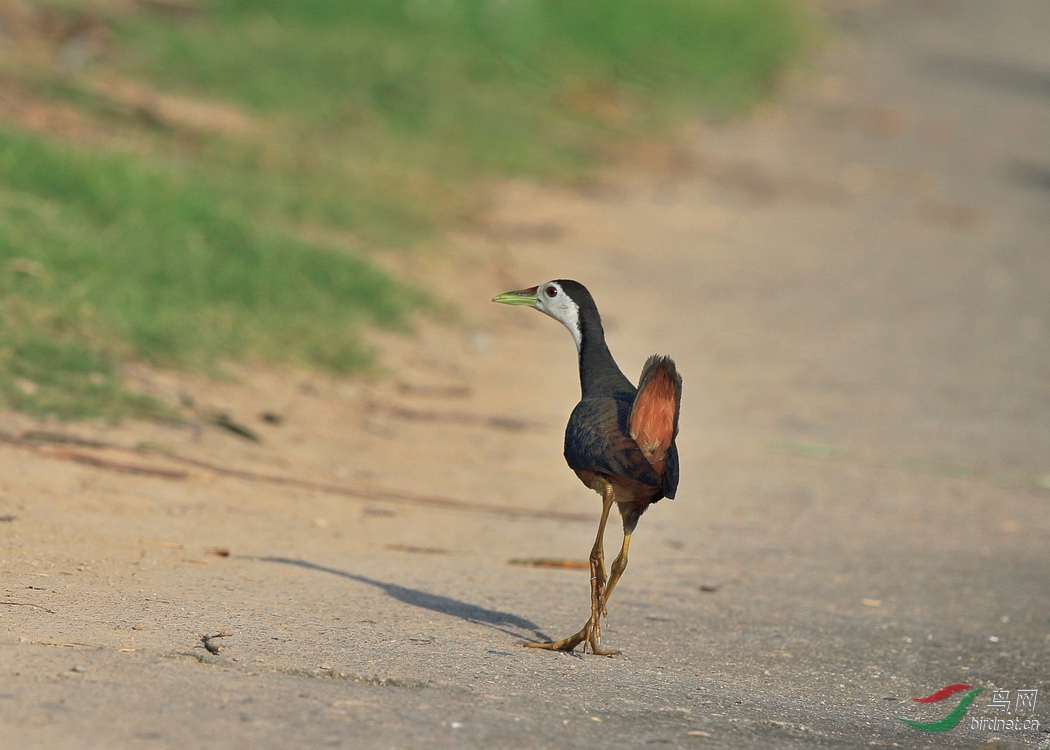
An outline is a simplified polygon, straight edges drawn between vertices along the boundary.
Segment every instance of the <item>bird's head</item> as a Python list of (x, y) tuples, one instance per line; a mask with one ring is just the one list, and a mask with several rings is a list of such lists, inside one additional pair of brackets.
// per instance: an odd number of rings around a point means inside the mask
[(579, 350), (582, 338), (581, 317), (581, 309), (593, 310), (596, 318), (597, 311), (591, 295), (583, 285), (571, 280), (553, 280), (537, 286), (521, 290), (506, 292), (493, 298), (494, 302), (513, 305), (526, 305), (532, 307), (561, 322), (572, 334)]

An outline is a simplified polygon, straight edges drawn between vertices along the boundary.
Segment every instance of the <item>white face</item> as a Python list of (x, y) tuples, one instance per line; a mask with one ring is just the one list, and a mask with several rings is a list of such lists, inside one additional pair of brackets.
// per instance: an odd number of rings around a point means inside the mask
[(579, 312), (578, 307), (564, 291), (558, 283), (552, 281), (545, 284), (540, 285), (537, 291), (536, 309), (561, 322), (571, 332), (579, 352), (581, 342), (581, 333), (579, 323)]

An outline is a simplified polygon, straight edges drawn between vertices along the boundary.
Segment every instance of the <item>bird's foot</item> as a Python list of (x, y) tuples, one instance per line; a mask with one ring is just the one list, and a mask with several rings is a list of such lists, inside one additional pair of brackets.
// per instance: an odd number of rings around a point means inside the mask
[(579, 632), (561, 640), (557, 641), (534, 643), (523, 643), (524, 647), (571, 652), (580, 644), (584, 644), (583, 652), (586, 653), (588, 645), (594, 655), (612, 656), (620, 654), (620, 650), (604, 649), (600, 646), (601, 634), (600, 626), (597, 622), (597, 618), (592, 618)]
[(590, 647), (593, 654), (607, 656), (611, 656), (620, 654), (620, 650), (606, 649), (601, 648), (601, 634), (600, 615), (596, 613), (592, 615), (592, 619), (585, 628), (587, 632), (587, 643)]
[(587, 628), (573, 635), (558, 641), (538, 642), (527, 642), (521, 644), (525, 647), (568, 652), (572, 652), (579, 644), (587, 639)]
[(591, 644), (592, 653), (595, 655), (606, 656), (616, 656), (622, 653), (619, 649), (604, 649), (599, 646), (597, 647), (593, 644)]

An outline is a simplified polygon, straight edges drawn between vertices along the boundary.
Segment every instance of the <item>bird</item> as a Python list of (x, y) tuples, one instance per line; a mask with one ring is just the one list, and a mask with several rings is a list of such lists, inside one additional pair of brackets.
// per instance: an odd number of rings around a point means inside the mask
[[(608, 347), (598, 309), (588, 289), (575, 280), (556, 279), (534, 287), (498, 294), (492, 301), (510, 305), (530, 306), (564, 324), (574, 339), (578, 355), (581, 398), (571, 413), (565, 432), (563, 457), (584, 485), (602, 496), (602, 510), (596, 539), (589, 556), (591, 613), (589, 619), (577, 633), (557, 641), (524, 643), (526, 647), (571, 652), (582, 643), (584, 654), (589, 646), (593, 654), (610, 656), (621, 653), (601, 646), (601, 618), (607, 616), (607, 603), (627, 565), (630, 539), (643, 512), (662, 498), (674, 499), (679, 483), (679, 464), (676, 440), (678, 433), (682, 380), (671, 357), (654, 355), (645, 362), (637, 387), (621, 372)], [(623, 523), (623, 544), (606, 575), (604, 557), (605, 530), (612, 505), (616, 504)]]

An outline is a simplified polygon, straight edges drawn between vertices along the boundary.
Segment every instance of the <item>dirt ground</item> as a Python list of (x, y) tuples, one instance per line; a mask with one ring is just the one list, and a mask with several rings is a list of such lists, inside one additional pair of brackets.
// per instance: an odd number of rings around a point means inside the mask
[[(746, 122), (694, 129), (683, 149), (647, 148), (631, 163), (576, 191), (509, 183), (493, 189), (493, 212), (484, 232), (455, 237), (454, 248), (404, 270), (461, 309), (461, 325), (421, 324), (417, 335), (379, 337), (389, 375), (368, 381), (338, 381), (288, 369), (240, 369), (228, 383), (135, 369), (139, 386), (170, 399), (191, 396), (202, 419), (192, 426), (55, 424), (2, 413), (0, 454), (0, 746), (7, 748), (585, 748), (654, 745), (721, 748), (884, 747), (1050, 747), (1050, 52), (1050, 6), (1041, 0), (926, 2), (903, 0), (831, 6), (835, 36), (823, 61), (790, 95)], [(624, 650), (612, 658), (523, 650), (520, 641), (563, 636), (582, 625), (589, 605), (586, 571), (509, 564), (522, 557), (583, 560), (593, 537), (600, 502), (563, 465), (561, 429), (579, 394), (573, 344), (558, 324), (530, 310), (491, 305), (494, 293), (567, 276), (588, 284), (605, 316), (611, 349), (631, 377), (651, 352), (672, 354), (685, 378), (679, 498), (656, 505), (640, 522), (626, 574), (610, 604), (603, 644)], [(959, 701), (911, 702), (955, 682), (985, 688), (954, 730), (924, 734), (896, 720), (938, 721)], [(974, 719), (1038, 719), (1039, 731), (974, 729)], [(259, 434), (257, 444), (211, 423), (219, 410)], [(1039, 690), (1035, 708), (1016, 707), (1017, 690)], [(1009, 690), (1010, 712), (995, 708), (993, 690)]]

